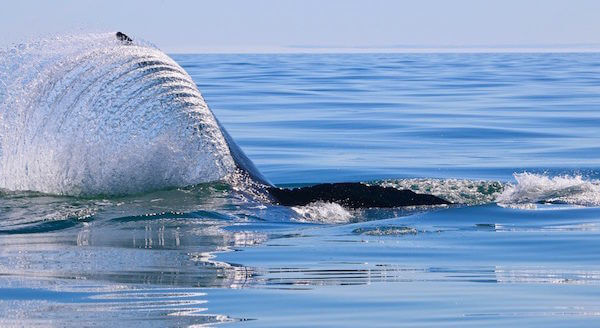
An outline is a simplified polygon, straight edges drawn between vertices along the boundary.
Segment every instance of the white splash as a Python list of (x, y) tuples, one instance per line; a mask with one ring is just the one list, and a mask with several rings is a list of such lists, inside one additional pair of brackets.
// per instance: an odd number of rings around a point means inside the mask
[(353, 217), (352, 213), (337, 203), (323, 202), (314, 202), (304, 206), (292, 207), (292, 208), (299, 216), (295, 221), (315, 223), (335, 224), (348, 223)]
[(594, 180), (587, 180), (580, 176), (567, 176), (567, 175), (551, 177), (544, 175), (524, 172), (524, 173), (514, 173), (516, 184), (507, 185), (503, 193), (497, 197), (497, 202), (502, 205), (515, 204), (550, 203), (560, 203), (589, 206), (596, 206), (600, 205), (600, 181)]
[(480, 180), (458, 179), (413, 178), (411, 179), (385, 180), (378, 183), (380, 185), (386, 187), (392, 187), (398, 189), (408, 189), (418, 193), (422, 193), (431, 194), (457, 204), (466, 204), (471, 205), (484, 204), (494, 202), (504, 189), (504, 184), (497, 181)]
[(157, 48), (137, 42), (128, 46), (116, 39), (114, 33), (96, 34), (58, 37), (19, 45), (0, 51), (0, 187), (12, 190), (28, 190), (68, 195), (125, 194), (177, 186), (183, 186), (218, 180), (233, 172), (235, 164), (223, 135), (217, 122), (191, 78), (179, 65)]
[(460, 179), (432, 179), (422, 178), (391, 180), (386, 180), (378, 183), (379, 185), (401, 189), (408, 189), (422, 193), (432, 194), (458, 204), (474, 205), (496, 203), (500, 206), (521, 209), (536, 209), (538, 203), (559, 203), (572, 205), (593, 206), (600, 206), (600, 181), (589, 179), (576, 175), (571, 176), (567, 175), (551, 177), (546, 175), (525, 172), (521, 173), (514, 173), (515, 183), (508, 183), (496, 181)]

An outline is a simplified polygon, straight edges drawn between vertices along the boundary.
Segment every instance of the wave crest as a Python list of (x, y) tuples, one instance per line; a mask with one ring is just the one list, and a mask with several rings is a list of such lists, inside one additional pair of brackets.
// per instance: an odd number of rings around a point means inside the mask
[(588, 206), (596, 206), (600, 205), (600, 181), (594, 180), (587, 180), (578, 175), (572, 176), (567, 175), (551, 177), (544, 175), (525, 172), (523, 173), (515, 173), (514, 176), (516, 183), (507, 185), (504, 191), (498, 197), (496, 201), (500, 204), (520, 204), (543, 203), (558, 203)]
[(348, 223), (353, 218), (353, 214), (348, 210), (342, 206), (336, 203), (324, 202), (315, 202), (304, 206), (292, 207), (292, 209), (300, 216), (295, 220), (300, 222), (319, 223), (337, 224), (344, 223)]
[(115, 39), (114, 33), (104, 33), (53, 38), (22, 44), (0, 52), (0, 187), (12, 190), (29, 190), (55, 194), (77, 195), (122, 194), (142, 192), (176, 186), (183, 186), (222, 179), (235, 169), (235, 164), (218, 124), (189, 75), (174, 61), (155, 47), (137, 42), (128, 46)]
[(495, 203), (500, 205), (526, 209), (536, 208), (535, 204), (544, 203), (564, 204), (588, 206), (600, 206), (600, 181), (586, 178), (580, 175), (571, 175), (551, 176), (526, 172), (513, 174), (515, 182), (511, 183), (496, 181), (460, 179), (438, 179), (424, 178), (389, 180), (376, 182), (380, 185), (400, 189), (409, 189), (416, 192), (432, 194), (457, 204), (476, 205)]

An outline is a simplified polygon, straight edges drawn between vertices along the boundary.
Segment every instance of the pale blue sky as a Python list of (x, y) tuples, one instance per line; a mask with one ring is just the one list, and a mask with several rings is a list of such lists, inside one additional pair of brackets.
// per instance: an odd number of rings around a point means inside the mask
[(381, 0), (259, 0), (171, 1), (162, 0), (45, 1), (4, 1), (0, 15), (0, 43), (4, 45), (40, 35), (78, 31), (105, 31), (120, 30), (133, 36), (148, 40), (168, 52), (207, 52), (324, 51), (344, 49), (349, 51), (416, 48), (464, 47), (471, 48), (553, 48), (600, 49), (600, 0), (499, 0), (495, 1), (473, 0), (425, 0), (403, 1)]

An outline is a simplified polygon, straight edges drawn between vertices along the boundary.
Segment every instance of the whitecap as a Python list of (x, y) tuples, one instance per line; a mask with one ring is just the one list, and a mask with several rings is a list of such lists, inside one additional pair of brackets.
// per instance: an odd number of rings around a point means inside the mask
[(50, 38), (22, 44), (0, 51), (0, 188), (70, 195), (126, 194), (195, 184), (223, 179), (235, 170), (235, 164), (219, 124), (208, 107), (190, 76), (171, 58), (153, 46), (143, 43), (124, 44), (116, 39), (114, 33), (101, 33)]
[(497, 202), (504, 205), (517, 204), (552, 203), (558, 203), (575, 205), (594, 206), (600, 205), (600, 181), (585, 178), (579, 175), (564, 175), (551, 177), (547, 175), (524, 172), (513, 174), (517, 184), (511, 184), (507, 185), (502, 193), (497, 197)]
[(302, 206), (292, 207), (292, 210), (298, 214), (299, 216), (293, 219), (300, 222), (336, 224), (348, 223), (353, 218), (353, 214), (347, 209), (337, 203), (325, 202), (315, 202)]

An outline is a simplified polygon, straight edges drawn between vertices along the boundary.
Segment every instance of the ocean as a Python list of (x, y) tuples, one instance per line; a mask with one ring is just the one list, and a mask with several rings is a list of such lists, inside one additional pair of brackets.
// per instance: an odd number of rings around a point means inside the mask
[[(219, 324), (234, 327), (305, 327), (494, 326), (507, 325), (548, 327), (598, 326), (600, 314), (600, 53), (444, 53), (438, 54), (170, 54), (191, 77), (217, 119), (265, 177), (278, 186), (295, 187), (327, 182), (360, 182), (433, 194), (451, 201), (455, 205), (382, 209), (348, 209), (338, 204), (320, 202), (290, 208), (262, 201), (223, 181), (176, 188), (155, 188), (120, 196), (5, 190), (0, 191), (0, 326), (91, 326), (194, 327)], [(40, 128), (49, 123), (32, 114), (25, 127), (9, 126), (15, 86), (0, 80), (0, 100), (4, 138)], [(51, 190), (53, 176), (41, 175), (32, 182), (21, 176), (3, 174), (3, 186), (39, 186), (39, 190)], [(38, 75), (24, 76), (5, 59), (0, 62), (1, 78), (16, 77), (27, 93), (32, 79), (46, 86)], [(146, 158), (106, 152), (85, 165), (116, 158), (115, 163), (142, 169)], [(79, 77), (64, 84), (62, 98), (83, 97), (93, 90)], [(153, 118), (127, 125), (127, 129), (143, 129), (136, 136), (155, 131)], [(18, 167), (22, 162), (7, 163), (12, 145), (0, 144), (1, 168)], [(96, 138), (98, 131), (74, 123), (72, 136)], [(161, 162), (175, 177), (188, 159), (180, 150), (181, 162)], [(60, 143), (45, 135), (45, 142), (29, 159)], [(103, 103), (102, 111), (115, 112), (115, 103)], [(112, 177), (127, 184), (139, 183), (124, 176)], [(77, 121), (78, 111), (62, 119)]]

